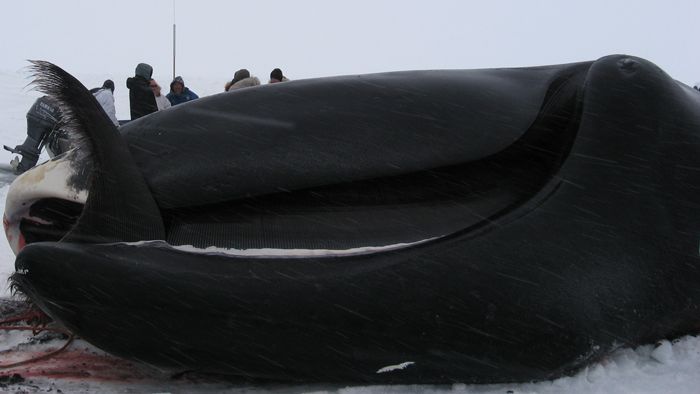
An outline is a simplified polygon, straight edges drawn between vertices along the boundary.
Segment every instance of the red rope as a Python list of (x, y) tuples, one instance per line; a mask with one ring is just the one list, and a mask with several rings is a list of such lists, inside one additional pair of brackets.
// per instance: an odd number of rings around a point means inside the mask
[(29, 330), (33, 331), (35, 335), (39, 333), (45, 329), (38, 329), (37, 327), (33, 326), (0, 326), (0, 330), (9, 331), (17, 330), (20, 331), (29, 331)]
[[(37, 335), (44, 331), (54, 332), (68, 335), (68, 339), (64, 345), (60, 348), (42, 355), (25, 360), (7, 364), (0, 364), (0, 369), (7, 369), (28, 364), (33, 363), (50, 358), (65, 350), (74, 340), (74, 335), (71, 333), (59, 328), (50, 328), (46, 327), (48, 318), (43, 312), (36, 310), (30, 310), (0, 321), (0, 330), (11, 331), (15, 330), (22, 331), (32, 331), (33, 335)], [(7, 325), (21, 321), (25, 321), (33, 324), (28, 326), (12, 325)]]
[(50, 358), (65, 350), (74, 340), (74, 336), (75, 335), (71, 334), (66, 342), (62, 347), (58, 349), (36, 357), (8, 364), (0, 364), (0, 369), (7, 369), (16, 367), (37, 362), (46, 359)]
[(46, 315), (42, 312), (37, 310), (27, 310), (27, 311), (4, 320), (0, 321), (0, 325), (21, 321), (30, 321), (35, 320), (40, 321), (44, 321), (48, 319)]

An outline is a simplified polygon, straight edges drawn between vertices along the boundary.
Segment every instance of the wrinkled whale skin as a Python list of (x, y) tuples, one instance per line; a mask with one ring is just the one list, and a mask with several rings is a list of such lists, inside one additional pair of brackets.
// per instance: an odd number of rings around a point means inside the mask
[[(650, 61), (617, 54), (587, 63), (525, 69), (464, 71), (464, 84), (475, 84), (473, 91), (444, 93), (443, 85), (421, 82), (420, 76), (459, 83), (461, 72), (375, 75), (293, 82), (243, 91), (209, 98), (135, 121), (122, 131), (125, 143), (165, 221), (163, 239), (128, 239), (116, 230), (99, 243), (74, 232), (61, 241), (29, 243), (17, 256), (14, 285), (53, 318), (93, 344), (116, 355), (176, 370), (194, 370), (270, 380), (399, 383), (510, 382), (549, 379), (569, 374), (621, 346), (631, 346), (698, 332), (700, 325), (700, 189), (700, 94), (671, 78)], [(246, 221), (267, 208), (304, 206), (321, 220), (376, 207), (378, 214), (395, 212), (409, 222), (434, 226), (423, 243), (387, 251), (327, 257), (253, 257), (216, 252), (196, 253), (170, 246), (171, 218), (211, 218), (230, 195), (234, 210), (246, 210)], [(237, 112), (239, 130), (197, 143), (185, 130), (168, 139), (167, 127), (185, 122), (180, 116), (201, 116), (192, 125), (213, 116), (210, 130), (227, 129), (224, 121), (204, 111), (269, 98), (277, 112), (265, 124), (254, 108), (246, 117)], [(409, 204), (332, 206), (309, 196), (343, 196), (358, 183), (366, 194), (378, 183), (418, 194)], [(481, 83), (506, 98), (509, 88), (526, 82), (546, 87), (523, 93), (523, 100), (492, 101)], [(413, 88), (410, 79), (416, 79), (417, 100), (404, 103), (410, 111), (402, 113), (388, 89)], [(428, 219), (414, 219), (416, 200), (428, 207), (449, 206), (437, 225)], [(464, 213), (459, 206), (483, 210), (482, 220), (449, 221), (448, 212)], [(449, 198), (442, 200), (421, 188), (434, 188), (430, 175), (435, 173)], [(458, 116), (460, 93), (468, 97), (469, 121)], [(418, 124), (396, 150), (387, 141)], [(259, 152), (265, 165), (236, 161), (250, 153)], [(190, 157), (206, 144), (216, 160)], [(406, 228), (389, 241), (421, 238)], [(334, 110), (342, 138), (325, 129), (333, 118)], [(512, 129), (500, 105), (515, 106)], [(491, 139), (480, 126), (492, 128), (503, 126), (498, 139)], [(424, 150), (431, 132), (446, 139)], [(467, 184), (484, 192), (462, 200)], [(190, 207), (198, 199), (207, 213), (190, 214)], [(95, 185), (93, 181), (83, 217), (92, 214), (90, 203)], [(286, 190), (279, 199), (265, 200), (282, 185)], [(454, 146), (471, 138), (477, 143), (461, 150)], [(160, 152), (151, 130), (162, 130)], [(208, 170), (211, 183), (223, 185), (207, 195)], [(93, 177), (107, 176), (98, 163)], [(76, 225), (84, 231), (100, 232), (100, 228)], [(472, 122), (473, 128), (459, 129), (461, 122)], [(226, 146), (225, 135), (240, 143)], [(178, 183), (178, 162), (185, 180)], [(500, 180), (487, 188), (488, 177)], [(390, 372), (377, 371), (404, 363)], [(271, 139), (281, 142), (267, 150)], [(303, 232), (304, 221), (293, 222)], [(353, 137), (361, 147), (353, 151)], [(420, 107), (430, 107), (421, 118)], [(386, 118), (385, 107), (395, 110)]]

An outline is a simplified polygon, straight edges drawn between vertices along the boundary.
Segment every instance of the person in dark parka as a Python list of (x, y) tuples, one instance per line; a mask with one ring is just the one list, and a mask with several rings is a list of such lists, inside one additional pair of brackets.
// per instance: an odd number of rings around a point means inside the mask
[(134, 77), (127, 78), (126, 85), (129, 90), (129, 94), (131, 115), (131, 121), (157, 111), (158, 110), (154, 94), (148, 83), (152, 78), (153, 69), (150, 65), (143, 63), (139, 63), (136, 68)]

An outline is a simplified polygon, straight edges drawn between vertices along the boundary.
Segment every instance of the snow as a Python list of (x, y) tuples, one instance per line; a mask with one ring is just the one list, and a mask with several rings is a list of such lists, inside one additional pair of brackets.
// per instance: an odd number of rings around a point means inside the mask
[[(245, 393), (327, 393), (350, 394), (395, 393), (468, 393), (472, 394), (577, 393), (648, 393), (697, 392), (700, 382), (700, 337), (685, 337), (673, 342), (662, 341), (655, 345), (641, 346), (635, 349), (625, 348), (618, 350), (600, 362), (589, 366), (575, 375), (545, 382), (518, 384), (477, 385), (461, 384), (446, 385), (372, 386), (288, 385), (261, 386), (212, 384), (208, 383), (185, 387), (164, 381), (135, 386), (130, 385), (81, 382), (77, 383), (34, 380), (31, 386), (25, 383), (10, 387), (19, 392), (45, 392), (59, 389), (63, 392), (210, 392)], [(25, 72), (0, 71), (0, 88), (4, 93), (0, 98), (0, 138), (2, 143), (13, 146), (22, 142), (26, 133), (25, 115), (30, 106), (40, 94), (26, 87), (29, 81)], [(123, 86), (123, 78), (119, 76), (74, 75), (89, 87), (99, 86), (107, 78), (113, 79), (118, 88), (115, 93), (118, 118), (128, 119), (128, 92)], [(5, 282), (14, 270), (14, 256), (7, 242), (0, 240), (0, 281)], [(223, 81), (194, 78), (188, 78), (194, 90), (202, 96), (220, 92), (223, 88)], [(0, 352), (26, 341), (30, 334), (23, 332), (0, 332)], [(0, 183), (0, 201), (5, 201), (9, 185)], [(13, 155), (3, 150), (0, 154), (0, 163), (8, 163)], [(8, 286), (0, 286), (0, 298), (10, 297)], [(411, 368), (408, 362), (386, 368)], [(168, 86), (164, 81), (160, 81), (162, 86)]]
[[(700, 385), (700, 374), (697, 369), (700, 364), (700, 341), (693, 337), (686, 337), (672, 343), (666, 342), (657, 348), (653, 345), (642, 346), (636, 349), (621, 349), (600, 363), (589, 366), (574, 376), (538, 383), (480, 385), (460, 384), (434, 385), (354, 386), (321, 384), (315, 385), (289, 385), (271, 384), (258, 386), (241, 384), (235, 385), (212, 382), (195, 383), (169, 380), (119, 383), (80, 381), (49, 381), (35, 378), (12, 387), (19, 392), (47, 392), (59, 388), (63, 393), (84, 392), (119, 393), (128, 392), (255, 393), (290, 393), (345, 394), (419, 393), (426, 394), (558, 394), (562, 393), (577, 394), (619, 393), (650, 394), (684, 393), (695, 392)], [(661, 363), (651, 356), (661, 347), (666, 348), (668, 358)], [(88, 344), (78, 342), (75, 346), (91, 348)], [(53, 347), (61, 345), (61, 341), (54, 341)], [(404, 363), (390, 368), (399, 368), (409, 363)], [(0, 333), (0, 339), (4, 344), (4, 337)], [(10, 343), (18, 343), (17, 338)], [(40, 391), (31, 388), (41, 387)]]

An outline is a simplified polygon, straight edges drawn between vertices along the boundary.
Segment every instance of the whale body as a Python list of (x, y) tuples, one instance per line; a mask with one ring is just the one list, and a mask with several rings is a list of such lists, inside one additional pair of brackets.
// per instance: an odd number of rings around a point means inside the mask
[(509, 69), (412, 71), (291, 81), (210, 96), (146, 116), (116, 129), (80, 82), (52, 63), (34, 62), (38, 87), (61, 102), (77, 149), (19, 176), (11, 188), (5, 213), (6, 234), (18, 254), (12, 284), (53, 319), (100, 348), (120, 356), (174, 370), (193, 370), (275, 381), (423, 383), (532, 381), (570, 374), (621, 346), (637, 345), (700, 331), (700, 93), (672, 79), (649, 60), (616, 54), (592, 62)]

